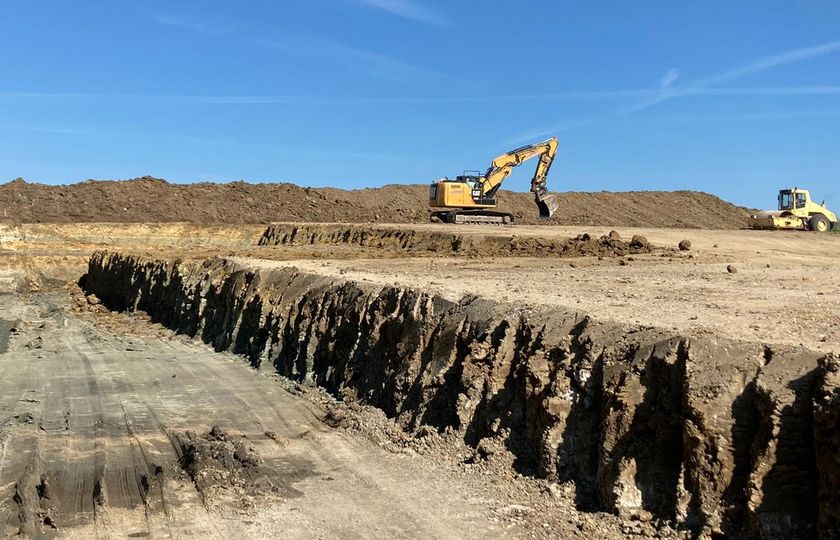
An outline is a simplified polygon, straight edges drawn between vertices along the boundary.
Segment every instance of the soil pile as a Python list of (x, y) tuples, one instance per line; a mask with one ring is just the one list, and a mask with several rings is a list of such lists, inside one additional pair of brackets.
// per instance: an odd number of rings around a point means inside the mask
[(270, 470), (262, 467), (262, 462), (253, 444), (244, 436), (232, 436), (223, 429), (216, 425), (206, 434), (198, 434), (192, 431), (174, 434), (173, 439), (180, 456), (179, 464), (193, 482), (205, 505), (211, 506), (220, 500), (228, 500), (232, 498), (240, 505), (247, 505), (254, 497), (271, 495), (300, 496), (300, 492), (287, 486), (285, 488), (272, 478)]
[(646, 238), (636, 235), (628, 242), (623, 240), (616, 231), (598, 238), (585, 233), (573, 238), (557, 239), (508, 235), (501, 233), (482, 235), (469, 235), (453, 233), (447, 230), (437, 231), (420, 231), (386, 227), (375, 227), (359, 225), (308, 225), (276, 224), (268, 227), (259, 241), (259, 245), (349, 245), (401, 253), (420, 255), (513, 256), (549, 256), (562, 257), (603, 256), (618, 257), (632, 254), (649, 253), (653, 248)]
[[(64, 186), (53, 186), (26, 182), (20, 178), (0, 186), (0, 218), (23, 222), (123, 222), (136, 223), (177, 222), (237, 224), (287, 221), (318, 222), (362, 222), (423, 223), (429, 222), (428, 185), (387, 185), (383, 187), (348, 191), (334, 188), (305, 188), (287, 183), (251, 184), (240, 181), (224, 184), (209, 183), (173, 184), (150, 176), (126, 181), (90, 181)], [(739, 228), (746, 225), (748, 212), (709, 194), (687, 191), (675, 192), (559, 193), (560, 210), (547, 224), (708, 228)], [(528, 224), (547, 223), (539, 220), (532, 194), (503, 191), (499, 194), (499, 209), (513, 214), (517, 223)]]

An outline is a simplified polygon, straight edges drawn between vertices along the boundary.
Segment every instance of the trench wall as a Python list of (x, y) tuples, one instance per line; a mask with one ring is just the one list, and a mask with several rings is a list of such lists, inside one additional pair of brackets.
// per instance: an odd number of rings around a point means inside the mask
[(654, 248), (643, 236), (634, 236), (629, 240), (622, 239), (616, 231), (598, 238), (585, 233), (573, 238), (557, 238), (507, 234), (500, 228), (483, 234), (452, 232), (448, 226), (441, 226), (433, 230), (345, 224), (306, 224), (302, 225), (278, 223), (270, 225), (264, 232), (258, 243), (264, 246), (321, 244), (344, 245), (418, 255), (429, 254), (479, 256), (554, 256), (558, 257), (607, 256), (615, 257), (650, 252)]
[(580, 312), (518, 307), (471, 296), (455, 302), (411, 288), (377, 286), (304, 273), (289, 268), (257, 271), (220, 258), (197, 262), (165, 261), (98, 251), (92, 258), (82, 286), (115, 310), (142, 310), (166, 326), (246, 357), (253, 367), (322, 386), (336, 395), (351, 395), (382, 410), (410, 432), (424, 425), (458, 432), (467, 444), (477, 447), (487, 438), (499, 440), (515, 457), (514, 467), (525, 474), (574, 483), (576, 502), (581, 510), (604, 510), (642, 519), (663, 519), (707, 537), (788, 538), (836, 537), (840, 469), (837, 452), (840, 406), (837, 358), (805, 350), (709, 338), (690, 338), (661, 330), (595, 321)]

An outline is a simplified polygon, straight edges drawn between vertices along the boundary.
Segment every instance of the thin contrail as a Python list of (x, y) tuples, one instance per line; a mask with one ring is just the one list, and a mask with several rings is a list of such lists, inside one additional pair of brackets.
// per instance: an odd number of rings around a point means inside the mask
[(442, 13), (438, 11), (412, 0), (359, 0), (360, 2), (385, 11), (397, 16), (425, 24), (442, 27), (447, 27), (451, 25), (449, 19)]
[[(739, 67), (688, 83), (684, 86), (663, 85), (660, 90), (649, 97), (628, 107), (621, 108), (610, 113), (581, 120), (577, 123), (587, 125), (604, 119), (636, 113), (672, 99), (686, 96), (717, 95), (816, 95), (820, 94), (829, 95), (840, 94), (840, 87), (830, 86), (817, 86), (782, 88), (777, 89), (767, 88), (744, 88), (738, 89), (710, 88), (721, 83), (734, 81), (748, 75), (763, 72), (781, 66), (840, 52), (840, 41), (833, 41), (816, 46), (797, 49), (759, 59)], [(530, 134), (540, 137), (568, 128), (569, 122)], [(524, 139), (518, 137), (513, 141), (520, 142)]]
[[(114, 100), (148, 102), (166, 102), (221, 105), (365, 105), (510, 102), (611, 100), (632, 97), (656, 97), (661, 100), (660, 90), (642, 89), (625, 89), (621, 90), (594, 90), (570, 91), (539, 94), (523, 94), (476, 96), (410, 97), (394, 97), (324, 98), (288, 95), (162, 95), (119, 93), (115, 94), (99, 93), (34, 92), (0, 92), (0, 99), (41, 100)], [(669, 98), (695, 96), (786, 96), (809, 95), (840, 95), (840, 86), (803, 86), (799, 87), (742, 87), (720, 88), (668, 87)]]

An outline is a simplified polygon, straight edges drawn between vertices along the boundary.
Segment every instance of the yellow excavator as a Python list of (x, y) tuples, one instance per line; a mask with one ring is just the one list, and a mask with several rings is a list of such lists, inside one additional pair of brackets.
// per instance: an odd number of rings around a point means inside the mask
[(453, 180), (445, 178), (433, 182), (430, 187), (429, 206), (434, 209), (431, 214), (431, 221), (441, 223), (473, 223), (508, 224), (513, 222), (513, 214), (496, 211), (497, 202), (496, 195), (503, 182), (511, 173), (512, 169), (533, 158), (540, 157), (531, 184), (530, 191), (534, 193), (536, 203), (541, 218), (548, 219), (557, 211), (559, 204), (555, 195), (549, 193), (546, 187), (547, 176), (554, 159), (558, 145), (557, 139), (553, 137), (545, 141), (521, 147), (496, 157), (483, 175), (476, 171), (467, 171)]
[(809, 230), (817, 232), (828, 232), (833, 228), (838, 230), (838, 223), (837, 216), (826, 207), (825, 203), (819, 204), (812, 201), (809, 191), (804, 189), (795, 188), (780, 190), (778, 196), (778, 211), (764, 211), (750, 216), (749, 226), (754, 229), (778, 229)]

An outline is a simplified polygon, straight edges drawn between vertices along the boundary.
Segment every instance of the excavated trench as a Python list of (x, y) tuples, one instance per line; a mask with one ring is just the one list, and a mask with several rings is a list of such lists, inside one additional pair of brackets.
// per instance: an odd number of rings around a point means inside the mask
[(840, 469), (837, 450), (840, 426), (840, 359), (803, 349), (680, 335), (654, 328), (614, 324), (553, 308), (523, 308), (470, 296), (456, 302), (412, 288), (378, 286), (303, 273), (294, 269), (256, 270), (219, 258), (199, 262), (165, 261), (98, 251), (92, 258), (82, 286), (114, 310), (142, 310), (166, 326), (247, 358), (252, 366), (323, 387), (338, 396), (351, 395), (382, 410), (409, 432), (425, 426), (458, 432), (467, 444), (502, 443), (515, 458), (514, 466), (521, 473), (574, 483), (577, 506), (583, 511), (604, 510), (643, 520), (661, 519), (709, 538), (835, 538), (840, 532), (837, 516)]

